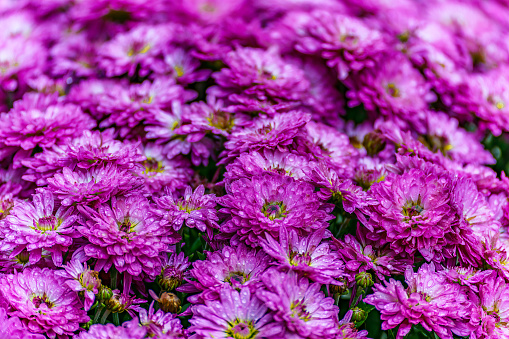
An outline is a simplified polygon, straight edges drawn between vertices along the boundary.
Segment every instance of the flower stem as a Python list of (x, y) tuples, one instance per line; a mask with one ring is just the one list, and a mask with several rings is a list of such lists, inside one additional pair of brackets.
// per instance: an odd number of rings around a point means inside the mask
[(106, 310), (103, 315), (101, 319), (101, 324), (103, 324), (107, 321), (106, 320), (111, 312), (110, 310)]

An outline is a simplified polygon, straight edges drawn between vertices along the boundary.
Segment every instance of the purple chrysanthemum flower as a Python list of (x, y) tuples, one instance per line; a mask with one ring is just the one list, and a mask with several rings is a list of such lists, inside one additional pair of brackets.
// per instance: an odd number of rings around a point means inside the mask
[(93, 77), (97, 71), (95, 67), (95, 58), (97, 53), (95, 44), (91, 41), (83, 34), (74, 34), (66, 37), (50, 49), (50, 53), (52, 60), (51, 64), (52, 68), (52, 74), (59, 76), (73, 73), (78, 77)]
[(290, 177), (273, 174), (266, 174), (249, 179), (245, 178), (234, 181), (226, 187), (227, 194), (217, 200), (224, 207), (219, 211), (230, 216), (221, 226), (221, 231), (227, 233), (235, 233), (234, 242), (244, 242), (251, 246), (257, 246), (259, 237), (264, 238), (265, 233), (269, 234), (275, 239), (279, 238), (280, 227), (286, 227), (288, 231), (295, 230), (301, 236), (328, 226), (327, 221), (334, 218), (330, 214), (334, 205), (321, 202), (315, 193), (313, 185), (303, 182), (299, 182)]
[(188, 300), (193, 303), (199, 303), (205, 300), (214, 300), (218, 298), (221, 288), (226, 285), (230, 285), (234, 288), (248, 287), (253, 294), (259, 286), (261, 274), (269, 267), (271, 258), (261, 250), (253, 250), (241, 244), (235, 247), (226, 246), (221, 250), (209, 253), (207, 259), (202, 261), (195, 261), (192, 268), (189, 272), (191, 279), (185, 279), (190, 283), (182, 286), (177, 290), (184, 292), (202, 292), (197, 295), (189, 296)]
[(304, 134), (308, 141), (307, 146), (309, 149), (302, 152), (304, 156), (309, 154), (313, 157), (326, 163), (329, 167), (338, 169), (348, 175), (350, 168), (354, 166), (356, 158), (358, 154), (357, 150), (351, 145), (347, 135), (340, 132), (329, 126), (311, 121), (306, 124)]
[(187, 256), (186, 258), (183, 252), (182, 252), (178, 254), (174, 253), (168, 256), (166, 253), (162, 255), (162, 266), (160, 275), (157, 276), (157, 281), (163, 290), (168, 291), (173, 290), (180, 286), (185, 278), (189, 278), (189, 274), (187, 270), (190, 265)]
[(349, 213), (353, 213), (358, 209), (362, 209), (372, 205), (376, 205), (379, 203), (374, 199), (360, 187), (354, 184), (353, 180), (347, 179), (343, 179), (338, 175), (338, 171), (331, 169), (325, 162), (320, 162), (308, 169), (308, 178), (321, 190), (316, 194), (324, 201), (330, 200), (337, 204), (342, 204), (344, 210)]
[(65, 279), (57, 275), (55, 270), (36, 268), (27, 268), (23, 272), (1, 276), (0, 281), (2, 287), (0, 291), (4, 299), (9, 305), (8, 315), (19, 317), (30, 332), (46, 334), (51, 338), (70, 338), (79, 328), (79, 324), (87, 322), (89, 318), (84, 311), (76, 293), (67, 287)]
[(4, 338), (15, 339), (45, 339), (46, 337), (41, 334), (37, 334), (29, 332), (27, 328), (23, 324), (18, 317), (14, 316), (8, 317), (6, 310), (2, 307), (0, 307), (0, 337)]
[(343, 319), (339, 321), (340, 329), (340, 333), (334, 339), (368, 339), (367, 334), (368, 336), (368, 330), (363, 330), (359, 331), (353, 322), (350, 322), (353, 314), (353, 310), (348, 310)]
[(154, 198), (155, 202), (154, 213), (158, 215), (161, 220), (161, 226), (171, 225), (177, 232), (184, 225), (190, 228), (196, 228), (202, 232), (212, 233), (212, 228), (219, 228), (216, 208), (216, 198), (214, 194), (205, 194), (205, 189), (202, 184), (193, 191), (191, 187), (187, 187), (183, 197), (179, 199), (175, 199), (169, 190), (166, 191), (167, 194), (159, 198)]
[(191, 325), (190, 330), (196, 333), (192, 338), (198, 339), (213, 338), (281, 338), (283, 328), (281, 324), (277, 322), (273, 322), (273, 317), (271, 312), (267, 312), (268, 308), (247, 288), (243, 288), (239, 291), (228, 286), (221, 289), (219, 300), (206, 300), (204, 305), (200, 305), (194, 306), (192, 310), (194, 316), (190, 319)]
[(298, 68), (290, 63), (286, 62), (280, 57), (275, 49), (264, 50), (246, 47), (244, 48), (238, 48), (228, 53), (223, 60), (227, 67), (212, 75), (219, 87), (210, 88), (209, 93), (218, 97), (227, 97), (230, 101), (241, 103), (254, 99), (263, 103), (267, 102), (269, 106), (287, 101), (298, 101), (304, 96), (309, 84), (306, 80), (302, 71)]
[(117, 327), (110, 323), (108, 324), (93, 324), (87, 332), (83, 332), (77, 337), (80, 339), (114, 339), (121, 338), (138, 339), (142, 339), (146, 337), (147, 333), (146, 328), (139, 326), (139, 323), (137, 319), (134, 319), (123, 324)]
[(310, 162), (306, 157), (287, 152), (277, 150), (262, 149), (264, 150), (259, 152), (255, 151), (247, 153), (243, 153), (232, 162), (226, 166), (226, 172), (223, 176), (229, 180), (233, 180), (261, 175), (266, 172), (282, 174), (292, 177), (298, 180), (304, 179), (306, 170), (310, 166)]
[(405, 280), (409, 287), (405, 289), (400, 281), (392, 279), (384, 285), (375, 283), (374, 294), (367, 296), (363, 301), (375, 306), (382, 314), (381, 319), (383, 320), (382, 329), (387, 330), (399, 326), (397, 338), (401, 339), (408, 333), (413, 325), (421, 324), (428, 331), (434, 331), (442, 338), (452, 339), (452, 333), (461, 336), (468, 335), (469, 331), (465, 331), (464, 323), (468, 316), (472, 306), (463, 287), (449, 283), (443, 274), (435, 272), (435, 266), (431, 264), (424, 264), (415, 274), (409, 265), (405, 274)]
[(177, 242), (175, 236), (159, 226), (158, 222), (150, 212), (151, 207), (149, 201), (141, 195), (132, 195), (126, 198), (111, 198), (111, 206), (107, 204), (98, 205), (95, 210), (87, 206), (79, 207), (80, 211), (89, 218), (76, 229), (90, 242), (83, 247), (86, 257), (98, 259), (94, 270), (99, 271), (103, 269), (107, 272), (113, 264), (119, 272), (126, 272), (135, 277), (139, 277), (143, 273), (153, 278), (160, 273), (161, 267), (160, 253), (170, 251), (170, 245)]
[(284, 273), (272, 269), (263, 274), (262, 279), (264, 284), (263, 288), (257, 290), (256, 296), (264, 302), (266, 306), (274, 312), (274, 320), (284, 324), (285, 328), (285, 334), (281, 337), (304, 338), (316, 339), (321, 338), (334, 338), (339, 330), (338, 311), (338, 307), (334, 305), (334, 299), (330, 298), (326, 298), (320, 290), (321, 284), (317, 283), (311, 284), (307, 278), (298, 278), (294, 272)]
[(36, 263), (41, 259), (42, 251), (49, 251), (56, 266), (62, 265), (63, 255), (73, 243), (73, 239), (80, 235), (76, 233), (74, 225), (77, 219), (72, 206), (68, 208), (61, 206), (55, 211), (55, 201), (52, 193), (44, 190), (41, 194), (34, 194), (32, 202), (23, 201), (14, 206), (9, 216), (7, 216), (4, 222), (4, 229), (1, 231), (4, 238), (1, 242), (1, 247), (3, 251), (13, 249), (11, 256), (12, 258), (26, 249), (30, 255), (30, 264)]
[(391, 248), (397, 253), (405, 253), (412, 254), (418, 250), (427, 261), (443, 257), (442, 248), (449, 244), (443, 236), (451, 230), (451, 225), (454, 221), (455, 215), (450, 205), (450, 197), (449, 193), (452, 189), (452, 183), (447, 173), (432, 169), (426, 171), (419, 169), (413, 168), (400, 175), (390, 173), (383, 182), (372, 184), (370, 191), (371, 197), (381, 203), (362, 209), (369, 218), (368, 220), (361, 220), (373, 233), (368, 234), (368, 238), (381, 244), (389, 243)]
[(449, 282), (453, 283), (457, 283), (464, 286), (467, 286), (476, 293), (479, 293), (478, 286), (484, 283), (491, 275), (496, 274), (495, 271), (489, 270), (478, 270), (471, 267), (465, 267), (455, 266), (457, 267), (446, 268), (443, 272)]
[(261, 117), (253, 121), (252, 124), (244, 128), (240, 128), (233, 131), (223, 146), (227, 149), (220, 155), (225, 158), (219, 163), (226, 163), (237, 157), (242, 153), (248, 151), (257, 151), (263, 149), (277, 149), (281, 151), (285, 151), (288, 145), (292, 144), (294, 138), (300, 130), (311, 118), (309, 114), (305, 114), (298, 112), (289, 112), (291, 113), (277, 114), (272, 118)]
[(67, 156), (75, 162), (78, 167), (83, 168), (89, 168), (93, 166), (101, 164), (114, 163), (120, 168), (130, 168), (134, 167), (134, 163), (142, 160), (143, 158), (138, 148), (139, 143), (122, 142), (114, 139), (115, 130), (110, 129), (102, 132), (94, 131), (85, 131), (81, 137), (76, 139), (69, 143), (66, 152)]
[(155, 144), (148, 144), (143, 147), (142, 152), (145, 159), (139, 163), (141, 168), (135, 171), (135, 175), (145, 179), (145, 187), (152, 193), (163, 193), (166, 186), (170, 191), (174, 191), (178, 189), (184, 189), (189, 183), (194, 172), (191, 168), (188, 160), (180, 156), (169, 159), (163, 155), (163, 146)]
[(325, 234), (324, 228), (315, 232), (306, 237), (299, 237), (294, 230), (288, 232), (285, 227), (281, 227), (279, 234), (279, 242), (275, 240), (268, 234), (266, 234), (266, 240), (261, 240), (260, 243), (265, 252), (275, 259), (278, 264), (278, 268), (286, 271), (291, 270), (296, 272), (305, 277), (322, 284), (337, 284), (336, 278), (340, 278), (343, 274), (344, 265), (336, 251), (332, 251), (329, 242), (323, 241)]
[(350, 100), (348, 104), (352, 107), (363, 104), (367, 111), (379, 111), (384, 115), (404, 117), (413, 123), (419, 116), (417, 113), (421, 113), (428, 107), (428, 103), (433, 102), (436, 98), (430, 90), (430, 86), (419, 73), (403, 55), (397, 54), (391, 57), (387, 57), (384, 61), (380, 63), (381, 67), (362, 71), (359, 75), (355, 77), (355, 81), (351, 80), (351, 88), (346, 95)]
[(159, 110), (155, 112), (153, 118), (145, 128), (147, 135), (147, 139), (155, 139), (156, 144), (164, 145), (162, 152), (170, 159), (180, 154), (186, 155), (190, 154), (192, 163), (198, 167), (201, 163), (208, 164), (208, 160), (215, 146), (212, 140), (204, 137), (203, 133), (191, 133), (192, 131), (181, 130), (178, 128), (182, 123), (184, 112), (188, 108), (177, 101), (173, 101), (171, 112)]
[(65, 271), (57, 271), (56, 274), (67, 279), (66, 283), (69, 288), (77, 292), (83, 293), (84, 295), (85, 303), (84, 301), (85, 310), (89, 310), (93, 304), (95, 299), (95, 295), (98, 294), (101, 284), (101, 280), (98, 275), (98, 272), (89, 269), (86, 263), (82, 264), (78, 259), (72, 259), (63, 267)]
[(457, 120), (449, 117), (443, 113), (438, 113), (428, 112), (426, 116), (427, 122), (427, 133), (418, 139), (431, 150), (435, 152), (439, 152), (455, 161), (460, 163), (483, 164), (494, 164), (495, 160), (490, 152), (484, 149), (481, 143), (476, 139), (474, 134), (468, 132), (460, 128)]
[(14, 273), (16, 271), (23, 271), (27, 267), (35, 266), (43, 268), (45, 267), (50, 268), (54, 268), (55, 266), (53, 262), (51, 253), (46, 250), (42, 250), (41, 258), (38, 262), (34, 263), (30, 263), (30, 256), (37, 256), (30, 252), (25, 249), (18, 254), (13, 256), (15, 248), (13, 250), (12, 248), (0, 252), (0, 272), (8, 274)]
[(472, 318), (470, 322), (473, 326), (473, 331), (471, 337), (483, 339), (489, 339), (504, 338), (509, 336), (509, 329), (508, 325), (509, 319), (509, 287), (503, 278), (492, 275), (486, 279), (479, 289), (479, 305), (473, 309)]
[(311, 13), (312, 20), (309, 20), (304, 26), (304, 36), (297, 44), (296, 48), (303, 53), (318, 54), (327, 60), (328, 66), (336, 69), (339, 79), (343, 80), (348, 76), (350, 72), (357, 72), (365, 68), (371, 68), (375, 66), (377, 62), (386, 50), (386, 46), (382, 34), (378, 31), (370, 28), (364, 22), (353, 17), (348, 16), (321, 10), (317, 10)]
[(171, 109), (173, 101), (185, 102), (195, 98), (194, 92), (186, 90), (182, 87), (176, 84), (174, 80), (170, 78), (157, 78), (152, 82), (147, 80), (140, 84), (136, 84), (119, 86), (117, 91), (109, 92), (104, 94), (98, 108), (99, 111), (109, 115), (107, 119), (101, 122), (100, 127), (107, 127), (112, 125), (124, 127), (121, 132), (122, 137), (126, 135), (129, 131), (140, 123), (149, 120), (153, 120), (156, 113), (163, 109)]
[(139, 312), (139, 320), (142, 327), (146, 328), (148, 337), (154, 337), (158, 339), (168, 339), (187, 338), (187, 331), (182, 326), (180, 319), (177, 318), (175, 314), (169, 313), (165, 313), (160, 309), (155, 311), (153, 307), (154, 301), (150, 305), (148, 312), (144, 309), (142, 307)]
[(231, 133), (232, 129), (249, 124), (250, 120), (247, 116), (240, 113), (234, 114), (236, 113), (229, 112), (230, 108), (225, 106), (224, 101), (209, 95), (207, 98), (207, 102), (201, 101), (191, 103), (184, 112), (184, 120), (191, 123), (180, 126), (176, 132), (180, 134), (202, 134), (209, 133), (215, 135), (220, 135), (226, 137)]
[(26, 151), (30, 151), (37, 146), (44, 147), (50, 147), (55, 144), (64, 143), (76, 136), (79, 136), (85, 130), (95, 127), (96, 123), (87, 115), (82, 112), (80, 107), (70, 104), (61, 104), (56, 96), (48, 96), (40, 94), (26, 94), (22, 100), (16, 102), (13, 109), (8, 113), (2, 115), (2, 121), (4, 122), (0, 128), (0, 135), (3, 143), (8, 146), (17, 146)]
[(358, 225), (355, 237), (349, 234), (345, 235), (344, 240), (333, 239), (340, 257), (345, 263), (345, 270), (349, 275), (350, 281), (353, 281), (356, 274), (365, 271), (373, 270), (379, 279), (384, 280), (385, 276), (389, 276), (393, 274), (402, 274), (407, 266), (413, 264), (413, 257), (407, 257), (397, 256), (394, 251), (390, 250), (388, 245), (380, 247), (376, 244), (366, 239), (365, 230)]
[(178, 84), (186, 85), (206, 80), (210, 76), (211, 71), (207, 69), (197, 69), (201, 66), (199, 60), (194, 57), (190, 51), (187, 51), (182, 48), (172, 48), (164, 52), (164, 59), (151, 66), (152, 69), (158, 74), (170, 75)]
[(121, 75), (126, 73), (131, 77), (138, 71), (140, 76), (145, 77), (149, 72), (150, 66), (154, 61), (154, 59), (160, 51), (164, 42), (164, 35), (160, 34), (157, 26), (144, 25), (140, 25), (125, 33), (117, 34), (112, 40), (105, 43), (98, 48), (98, 53), (97, 62), (100, 68), (105, 70), (107, 76), (110, 77)]
[(52, 178), (48, 178), (48, 189), (54, 193), (61, 200), (63, 205), (68, 206), (74, 203), (79, 204), (103, 203), (109, 200), (112, 196), (138, 192), (143, 187), (143, 179), (135, 176), (130, 171), (119, 168), (115, 165), (110, 163), (104, 166), (94, 167), (87, 170), (83, 170), (77, 169), (73, 171), (67, 167), (63, 168), (62, 173), (55, 174)]

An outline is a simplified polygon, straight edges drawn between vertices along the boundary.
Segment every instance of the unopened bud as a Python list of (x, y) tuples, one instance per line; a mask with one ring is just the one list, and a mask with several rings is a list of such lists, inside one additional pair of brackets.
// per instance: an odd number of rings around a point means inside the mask
[(99, 300), (104, 301), (109, 300), (113, 295), (112, 289), (104, 285), (101, 285), (98, 292), (97, 297)]
[(352, 315), (351, 320), (355, 322), (358, 322), (364, 320), (366, 316), (366, 312), (360, 308), (358, 307), (356, 307), (352, 309)]
[(174, 294), (172, 293), (164, 292), (164, 294), (163, 292), (158, 300), (159, 304), (159, 305), (162, 310), (167, 313), (176, 313), (180, 312), (181, 307), (181, 302), (179, 298)]
[(177, 270), (173, 267), (168, 267), (163, 270), (161, 275), (157, 276), (157, 282), (162, 289), (166, 291), (170, 291), (175, 289), (181, 285), (183, 276), (182, 272), (181, 272)]
[(364, 288), (372, 286), (374, 283), (372, 277), (373, 276), (369, 273), (364, 271), (357, 274), (355, 277), (356, 282), (359, 287), (364, 287)]
[(91, 319), (86, 323), (84, 323), (80, 325), (83, 328), (88, 331), (91, 325), (94, 323), (92, 319)]
[(346, 294), (348, 290), (348, 287), (346, 283), (346, 280), (342, 278), (337, 278), (334, 280), (338, 281), (339, 284), (338, 285), (330, 284), (329, 286), (329, 290), (331, 294), (335, 295), (339, 294), (340, 295)]

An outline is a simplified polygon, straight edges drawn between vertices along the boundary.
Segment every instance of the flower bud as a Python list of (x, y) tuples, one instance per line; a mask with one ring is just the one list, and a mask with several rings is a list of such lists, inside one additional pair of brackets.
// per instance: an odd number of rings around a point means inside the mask
[(125, 301), (126, 301), (121, 294), (117, 293), (113, 293), (113, 295), (104, 303), (106, 307), (110, 312), (115, 313), (122, 313), (125, 309), (126, 308)]
[(360, 308), (358, 307), (356, 307), (352, 309), (352, 315), (351, 320), (355, 322), (358, 322), (364, 320), (366, 316), (366, 312)]
[(334, 295), (338, 294), (342, 295), (347, 293), (348, 289), (347, 283), (346, 283), (345, 279), (341, 278), (336, 278), (334, 279), (340, 283), (339, 285), (335, 285), (331, 284), (329, 285), (329, 289), (330, 293)]
[(181, 285), (183, 277), (183, 273), (172, 266), (170, 266), (163, 269), (161, 275), (157, 275), (157, 282), (162, 289), (166, 291), (170, 291), (175, 289)]
[(109, 300), (113, 295), (112, 289), (104, 285), (101, 285), (98, 292), (97, 297), (99, 300), (104, 301)]
[(84, 323), (79, 326), (86, 330), (88, 331), (91, 325), (94, 323), (92, 319), (91, 319), (86, 323)]
[(374, 283), (372, 277), (373, 276), (369, 273), (364, 271), (357, 274), (355, 277), (356, 282), (359, 287), (364, 287), (364, 288), (372, 286)]
[(168, 313), (168, 312), (173, 313), (177, 313), (180, 311), (181, 307), (181, 302), (179, 298), (174, 294), (172, 293), (164, 292), (164, 294), (163, 292), (158, 300), (160, 308), (165, 312)]

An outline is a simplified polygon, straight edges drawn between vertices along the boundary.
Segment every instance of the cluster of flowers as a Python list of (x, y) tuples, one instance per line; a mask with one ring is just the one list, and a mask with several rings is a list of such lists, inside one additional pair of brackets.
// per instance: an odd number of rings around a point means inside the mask
[(509, 6), (507, 1), (457, 0), (183, 0), (0, 0), (0, 181), (0, 338), (141, 338), (328, 339), (405, 337), (408, 333), (430, 338), (509, 339), (509, 178), (493, 169), (501, 155), (483, 148), (489, 138), (503, 141), (509, 129)]

